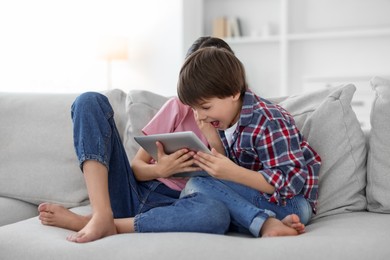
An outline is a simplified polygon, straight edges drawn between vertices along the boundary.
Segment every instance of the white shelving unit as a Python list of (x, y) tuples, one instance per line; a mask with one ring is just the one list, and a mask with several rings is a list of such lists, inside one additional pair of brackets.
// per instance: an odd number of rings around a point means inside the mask
[[(208, 0), (183, 0), (183, 7), (192, 17), (184, 17), (185, 46), (189, 46), (193, 40), (202, 35), (211, 35), (213, 19), (223, 16), (230, 17), (238, 17), (241, 23), (242, 37), (225, 39), (231, 46), (246, 68), (249, 85), (252, 89), (261, 95), (267, 97), (295, 94), (328, 86), (343, 83), (354, 83), (359, 87), (355, 95), (356, 99), (364, 100), (364, 107), (357, 109), (362, 111), (369, 110), (370, 100), (367, 96), (369, 79), (373, 76), (377, 75), (389, 77), (390, 71), (390, 1), (386, 0)], [(364, 114), (363, 125), (367, 125), (368, 116)], [(262, 31), (270, 31), (265, 36)]]

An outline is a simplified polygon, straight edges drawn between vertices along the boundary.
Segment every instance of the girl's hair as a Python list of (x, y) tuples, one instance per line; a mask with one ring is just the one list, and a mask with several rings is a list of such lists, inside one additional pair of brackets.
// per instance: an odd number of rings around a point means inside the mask
[(245, 71), (243, 65), (235, 55), (224, 48), (209, 47), (205, 47), (197, 50), (186, 59), (180, 71), (177, 89), (178, 96), (182, 103), (191, 106), (197, 106), (203, 100), (211, 98), (225, 98), (240, 93), (242, 99), (248, 87), (245, 76)]
[(223, 40), (219, 38), (207, 36), (202, 36), (204, 37), (199, 37), (191, 46), (188, 50), (186, 56), (186, 58), (199, 49), (207, 47), (210, 47), (223, 48), (234, 54), (234, 53), (230, 46)]

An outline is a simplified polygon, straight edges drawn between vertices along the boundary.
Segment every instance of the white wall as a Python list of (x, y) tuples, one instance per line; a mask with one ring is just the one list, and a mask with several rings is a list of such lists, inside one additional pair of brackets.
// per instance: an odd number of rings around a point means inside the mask
[(14, 0), (0, 2), (0, 91), (57, 92), (80, 92), (90, 90), (101, 90), (107, 88), (107, 62), (98, 58), (97, 45), (101, 37), (116, 36), (129, 38), (129, 61), (112, 61), (112, 84), (114, 88), (120, 88), (126, 91), (135, 88), (141, 88), (168, 95), (176, 94), (176, 86), (177, 76), (183, 57), (181, 17), (181, 0), (162, 1), (158, 0), (55, 0)]

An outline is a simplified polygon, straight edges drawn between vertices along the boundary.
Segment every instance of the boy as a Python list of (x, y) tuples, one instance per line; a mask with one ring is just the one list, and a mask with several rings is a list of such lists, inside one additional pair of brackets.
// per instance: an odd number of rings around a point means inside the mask
[[(212, 155), (200, 152), (194, 156), (196, 164), (216, 178), (192, 178), (181, 195), (187, 195), (194, 192), (205, 193), (210, 197), (223, 201), (233, 215), (246, 209), (240, 207), (235, 198), (245, 198), (259, 208), (264, 209), (264, 213), (259, 215), (257, 219), (249, 222), (245, 219), (233, 223), (238, 230), (246, 229), (255, 236), (261, 235), (261, 229), (271, 216), (280, 219), (289, 216), (301, 227), (295, 227), (299, 234), (305, 231), (303, 224), (307, 224), (316, 209), (318, 190), (318, 175), (321, 161), (319, 156), (309, 145), (298, 130), (292, 117), (288, 112), (279, 106), (257, 96), (247, 88), (244, 66), (234, 55), (221, 49), (209, 47), (195, 52), (187, 58), (180, 72), (178, 86), (178, 96), (183, 103), (192, 107), (200, 120), (211, 124), (218, 129), (225, 151), (226, 157), (212, 148)], [(295, 221), (298, 215), (299, 221)]]

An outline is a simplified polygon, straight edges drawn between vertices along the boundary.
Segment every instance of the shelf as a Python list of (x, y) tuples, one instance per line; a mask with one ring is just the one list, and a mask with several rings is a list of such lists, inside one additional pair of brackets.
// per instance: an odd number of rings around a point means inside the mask
[(305, 33), (291, 34), (287, 35), (287, 39), (290, 40), (314, 40), (333, 39), (354, 38), (358, 38), (382, 36), (390, 36), (390, 28), (382, 28), (380, 29), (357, 30), (341, 31), (325, 32), (309, 33)]
[[(286, 34), (286, 40), (291, 41), (316, 40), (324, 40), (328, 39), (332, 40), (335, 39), (358, 38), (373, 37), (377, 37), (390, 36), (390, 28), (384, 28), (380, 29), (356, 30), (343, 31), (323, 32), (304, 33)], [(240, 44), (263, 43), (277, 43), (281, 41), (282, 36), (278, 35), (273, 35), (266, 37), (260, 37), (250, 36), (230, 38), (224, 38), (230, 44)]]
[(257, 43), (276, 43), (280, 41), (280, 36), (276, 35), (271, 35), (273, 36), (263, 37), (247, 36), (241, 37), (227, 38), (223, 39), (230, 44), (238, 44)]

